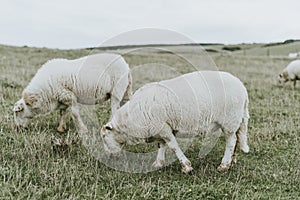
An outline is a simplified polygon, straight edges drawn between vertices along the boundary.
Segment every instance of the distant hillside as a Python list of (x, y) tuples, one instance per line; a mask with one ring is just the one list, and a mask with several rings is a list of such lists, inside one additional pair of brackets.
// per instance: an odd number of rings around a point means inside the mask
[[(173, 50), (176, 52), (190, 53), (194, 52), (195, 54), (199, 48), (204, 49), (211, 54), (215, 54), (219, 53), (224, 54), (244, 56), (274, 56), (287, 57), (289, 53), (293, 53), (300, 52), (300, 40), (290, 39), (283, 42), (271, 43), (257, 43), (247, 44), (247, 43), (227, 45), (219, 43), (204, 43), (182, 44), (178, 45), (172, 44), (161, 44), (139, 45), (112, 46), (102, 47), (93, 47), (81, 49), (67, 50), (41, 48), (29, 47), (25, 46), (21, 47), (17, 47), (5, 45), (0, 45), (0, 56), (7, 56), (16, 53), (30, 56), (37, 55), (43, 57), (43, 61), (53, 57), (64, 57), (73, 58), (92, 53), (109, 51), (108, 52), (122, 53), (128, 51), (128, 49), (149, 48), (160, 48), (169, 47), (166, 49)], [(165, 51), (155, 50), (156, 53), (166, 53)]]
[(94, 49), (103, 50), (110, 50), (127, 49), (137, 48), (148, 47), (158, 47), (175, 46), (218, 46), (223, 45), (225, 44), (217, 43), (188, 43), (186, 44), (155, 44), (137, 45), (125, 45), (115, 46), (91, 47), (85, 49), (90, 50), (96, 50)]
[(236, 55), (255, 56), (281, 56), (286, 57), (291, 53), (295, 53), (300, 52), (300, 43), (299, 39), (294, 41), (279, 43), (274, 43), (266, 44), (252, 48), (246, 49), (242, 49), (241, 51), (235, 52)]
[(291, 40), (287, 40), (283, 42), (273, 43), (265, 44), (264, 47), (276, 46), (281, 45), (289, 44), (297, 42), (300, 42), (300, 40), (289, 39)]
[(144, 48), (166, 47), (170, 47), (174, 48), (179, 47), (184, 47), (183, 49), (190, 52), (194, 47), (200, 47), (205, 49), (209, 53), (222, 53), (248, 56), (246, 55), (253, 56), (286, 56), (290, 53), (300, 52), (300, 40), (294, 39), (290, 39), (283, 42), (271, 43), (254, 43), (250, 44), (244, 43), (241, 44), (227, 45), (219, 43), (203, 43), (181, 44), (160, 44), (138, 45), (128, 45), (118, 46), (96, 47), (86, 48), (86, 50), (112, 51), (116, 52), (128, 49)]

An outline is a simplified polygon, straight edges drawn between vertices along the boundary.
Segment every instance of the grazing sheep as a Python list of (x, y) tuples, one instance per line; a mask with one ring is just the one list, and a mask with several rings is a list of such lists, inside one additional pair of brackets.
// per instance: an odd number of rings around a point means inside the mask
[(155, 141), (159, 141), (159, 147), (157, 158), (152, 166), (161, 167), (164, 165), (166, 146), (174, 151), (182, 166), (182, 170), (185, 174), (192, 170), (191, 164), (179, 147), (175, 137), (195, 137), (199, 135), (211, 133), (221, 128), (225, 134), (226, 144), (225, 152), (221, 164), (218, 168), (219, 171), (224, 171), (230, 168), (231, 164), (236, 161), (235, 155), (236, 143), (246, 154), (249, 150), (247, 142), (247, 126), (249, 117), (248, 110), (248, 97), (246, 89), (239, 79), (226, 72), (208, 71), (199, 71), (180, 76), (176, 78), (159, 82), (147, 84), (135, 92), (130, 101), (117, 110), (108, 123), (102, 127), (101, 132), (104, 144), (104, 149), (112, 155), (118, 155), (123, 144), (135, 144)]
[(38, 71), (29, 84), (24, 90), (22, 94), (22, 98), (15, 104), (13, 109), (14, 113), (14, 118), (16, 125), (25, 127), (32, 117), (50, 112), (59, 109), (61, 118), (57, 131), (62, 132), (66, 129), (66, 112), (67, 108), (71, 107), (72, 116), (81, 133), (88, 132), (80, 116), (77, 103), (90, 105), (97, 104), (109, 99), (111, 100), (111, 110), (113, 114), (120, 106), (121, 101), (128, 101), (131, 96), (131, 83), (132, 81), (129, 67), (125, 60), (120, 55), (104, 53), (86, 56), (75, 60), (59, 59), (53, 59), (44, 64)]
[(278, 79), (279, 84), (281, 84), (285, 83), (289, 81), (293, 81), (293, 85), (295, 89), (296, 85), (296, 81), (299, 80), (300, 80), (300, 60), (295, 60), (288, 64), (288, 66), (282, 71), (283, 72), (279, 74)]
[(298, 53), (289, 53), (288, 56), (290, 58), (297, 58), (300, 54)]

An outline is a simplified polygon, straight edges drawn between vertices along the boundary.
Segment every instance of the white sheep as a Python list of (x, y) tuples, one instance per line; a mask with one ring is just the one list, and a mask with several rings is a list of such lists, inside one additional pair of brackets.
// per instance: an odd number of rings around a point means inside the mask
[(164, 163), (166, 147), (167, 146), (174, 151), (182, 166), (182, 170), (185, 174), (192, 170), (191, 164), (179, 147), (175, 137), (194, 137), (198, 135), (207, 134), (211, 133), (220, 129), (225, 133), (226, 145), (224, 156), (218, 170), (223, 171), (229, 169), (232, 163), (236, 162), (235, 153), (236, 144), (238, 144), (241, 150), (247, 153), (249, 149), (247, 142), (247, 126), (249, 117), (248, 110), (248, 97), (247, 90), (239, 79), (226, 72), (208, 71), (199, 71), (180, 76), (176, 78), (159, 82), (147, 84), (135, 92), (130, 101), (117, 110), (108, 123), (102, 127), (101, 132), (104, 144), (104, 149), (112, 155), (119, 155), (123, 144), (134, 144), (147, 142), (158, 140), (160, 146), (156, 160), (152, 165), (156, 167), (162, 167)]
[(27, 127), (29, 120), (35, 116), (48, 113), (55, 110), (60, 110), (61, 119), (57, 130), (62, 133), (66, 128), (66, 112), (67, 108), (71, 107), (72, 116), (79, 128), (79, 132), (84, 133), (87, 129), (80, 116), (77, 103), (90, 105), (97, 104), (109, 99), (111, 100), (111, 110), (113, 114), (120, 106), (121, 101), (128, 101), (131, 96), (131, 92), (132, 80), (129, 67), (121, 55), (104, 53), (86, 56), (75, 60), (61, 59), (54, 59), (49, 61), (42, 66), (22, 93), (22, 97), (19, 101), (15, 103), (13, 110), (15, 123), (19, 126)]
[(279, 84), (281, 84), (285, 83), (289, 81), (293, 81), (293, 85), (295, 89), (296, 85), (296, 81), (299, 80), (300, 80), (300, 60), (295, 60), (291, 62), (290, 62), (286, 68), (279, 74), (278, 79)]
[(288, 56), (289, 58), (293, 58), (294, 59), (298, 57), (299, 55), (299, 53), (289, 53)]

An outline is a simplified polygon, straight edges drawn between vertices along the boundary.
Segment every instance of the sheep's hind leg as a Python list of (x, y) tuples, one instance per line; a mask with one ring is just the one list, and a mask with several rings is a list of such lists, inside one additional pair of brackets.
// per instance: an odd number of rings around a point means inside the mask
[(224, 156), (220, 165), (218, 168), (219, 173), (220, 172), (223, 172), (228, 170), (232, 164), (232, 161), (236, 160), (235, 155), (235, 151), (237, 138), (236, 134), (231, 132), (230, 133), (226, 132), (228, 133), (225, 133), (226, 144), (226, 148), (225, 151)]
[(243, 119), (243, 121), (240, 126), (240, 127), (237, 132), (237, 143), (239, 146), (239, 147), (244, 153), (248, 153), (249, 151), (249, 147), (247, 141), (247, 129), (248, 119)]
[(152, 165), (153, 167), (158, 168), (162, 168), (164, 166), (165, 162), (165, 156), (166, 148), (166, 144), (162, 143), (158, 143), (159, 148), (158, 151), (157, 157), (155, 161)]

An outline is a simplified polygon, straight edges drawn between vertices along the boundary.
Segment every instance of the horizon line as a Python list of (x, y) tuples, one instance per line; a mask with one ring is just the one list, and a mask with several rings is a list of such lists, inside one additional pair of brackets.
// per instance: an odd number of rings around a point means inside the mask
[(139, 47), (143, 47), (164, 46), (206, 46), (221, 45), (228, 46), (235, 45), (256, 44), (263, 44), (269, 46), (278, 45), (282, 45), (291, 43), (296, 42), (300, 42), (300, 39), (286, 39), (286, 40), (279, 42), (246, 42), (234, 43), (206, 42), (176, 43), (167, 43), (139, 44), (123, 44), (117, 45), (99, 46), (89, 47), (69, 48), (65, 48), (45, 47), (47, 46), (42, 47), (26, 45), (16, 45), (6, 44), (0, 43), (1, 46), (17, 47), (24, 48), (35, 48), (42, 49), (44, 48), (49, 49), (70, 50), (75, 50), (88, 49), (86, 50), (99, 49), (108, 50), (121, 49)]

